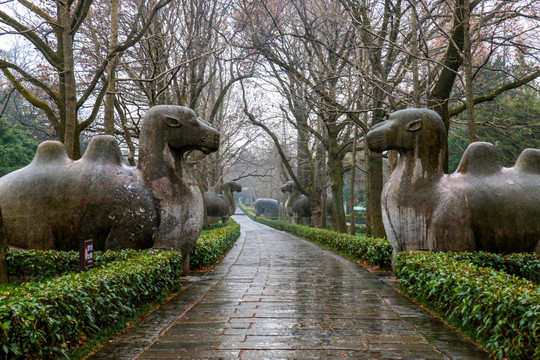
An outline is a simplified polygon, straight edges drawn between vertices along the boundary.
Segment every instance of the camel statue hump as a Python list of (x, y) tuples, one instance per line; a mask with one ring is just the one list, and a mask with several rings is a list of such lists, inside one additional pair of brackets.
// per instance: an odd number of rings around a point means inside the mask
[(524, 149), (516, 161), (515, 168), (517, 170), (531, 173), (540, 174), (540, 149), (526, 148), (528, 149)]
[(494, 145), (486, 142), (474, 142), (468, 146), (463, 155), (458, 167), (457, 172), (464, 174), (481, 175), (490, 175), (499, 172), (502, 168), (500, 157)]
[(30, 165), (35, 166), (59, 165), (63, 165), (69, 163), (71, 161), (67, 154), (64, 144), (58, 141), (44, 141), (39, 145), (34, 158)]
[(101, 164), (122, 165), (122, 155), (117, 140), (113, 136), (107, 135), (99, 135), (92, 138), (81, 160), (85, 162), (93, 162)]

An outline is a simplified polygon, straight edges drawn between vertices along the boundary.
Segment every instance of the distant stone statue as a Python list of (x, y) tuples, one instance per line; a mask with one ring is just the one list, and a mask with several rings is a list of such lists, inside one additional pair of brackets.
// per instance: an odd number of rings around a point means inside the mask
[[(308, 198), (299, 191), (294, 181), (289, 181), (282, 185), (280, 189), (283, 193), (288, 194), (285, 204), (287, 214), (292, 217), (294, 224), (305, 224), (307, 225), (311, 223), (311, 206)], [(332, 223), (333, 198), (329, 193), (326, 200), (327, 217)]]
[(451, 176), (443, 173), (444, 149), (447, 133), (444, 123), (436, 112), (426, 109), (409, 109), (393, 112), (388, 120), (374, 126), (367, 135), (368, 146), (373, 151), (397, 150), (399, 154), (398, 164), (384, 185), (381, 199), (385, 230), (394, 250), (394, 259), (398, 252), (405, 250), (448, 251), (533, 252), (540, 253), (540, 173), (540, 149), (525, 149), (518, 158), (513, 168), (503, 168), (496, 150), (492, 144), (481, 142), (472, 143), (466, 150), (456, 171)]
[(117, 142), (113, 136), (97, 136), (92, 139), (84, 155), (80, 160), (72, 161), (67, 155), (62, 142), (48, 141), (39, 145), (35, 158), (30, 165), (0, 178), (0, 207), (3, 213), (4, 231), (8, 244), (19, 248), (73, 250), (78, 249), (78, 240), (81, 236), (94, 238), (94, 249), (99, 250), (129, 248), (140, 249), (145, 248), (174, 249), (182, 252), (185, 267), (188, 267), (189, 253), (195, 244), (202, 228), (203, 214), (203, 202), (202, 195), (184, 160), (184, 153), (188, 150), (199, 150), (208, 153), (218, 150), (219, 136), (217, 131), (198, 119), (192, 110), (184, 107), (163, 105), (150, 108), (142, 123), (139, 146), (139, 160), (137, 168), (127, 166), (122, 162), (121, 153)]
[(278, 201), (274, 199), (266, 198), (260, 198), (255, 201), (255, 215), (259, 217), (262, 213), (265, 217), (277, 217), (278, 215)]
[(242, 186), (233, 181), (223, 183), (223, 195), (205, 192), (205, 202), (206, 212), (208, 217), (220, 217), (223, 224), (227, 224), (229, 217), (235, 213), (236, 209), (236, 203), (234, 197), (233, 192), (242, 192)]

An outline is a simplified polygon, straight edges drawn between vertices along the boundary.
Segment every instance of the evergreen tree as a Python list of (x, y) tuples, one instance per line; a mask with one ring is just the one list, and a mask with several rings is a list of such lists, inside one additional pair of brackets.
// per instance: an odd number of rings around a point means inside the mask
[(22, 129), (19, 125), (10, 123), (4, 117), (0, 121), (0, 177), (27, 165), (32, 161), (38, 145), (38, 141), (26, 130)]

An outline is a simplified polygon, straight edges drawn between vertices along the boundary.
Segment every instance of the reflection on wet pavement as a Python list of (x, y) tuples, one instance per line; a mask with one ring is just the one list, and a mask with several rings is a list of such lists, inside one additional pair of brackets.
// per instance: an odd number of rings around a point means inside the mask
[(200, 359), (204, 358), (243, 359), (281, 358), (288, 359), (333, 359), (345, 358), (360, 359), (401, 358), (444, 359), (487, 359), (488, 355), (397, 292), (386, 279), (369, 272), (354, 263), (298, 238), (253, 222), (245, 216), (236, 215), (234, 219), (242, 225), (243, 234), (236, 245), (221, 263), (199, 281), (192, 282), (187, 289), (94, 355), (95, 359)]

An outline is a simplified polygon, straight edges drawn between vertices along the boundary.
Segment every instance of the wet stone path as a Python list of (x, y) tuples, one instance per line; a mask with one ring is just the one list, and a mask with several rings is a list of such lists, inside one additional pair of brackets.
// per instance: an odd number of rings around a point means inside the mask
[(373, 274), (354, 263), (306, 241), (254, 222), (242, 215), (234, 215), (242, 227), (242, 234), (237, 243), (220, 264), (198, 281), (194, 281), (185, 290), (97, 352), (91, 359), (277, 359), (414, 359), (487, 359), (488, 355), (397, 292), (386, 277)]

